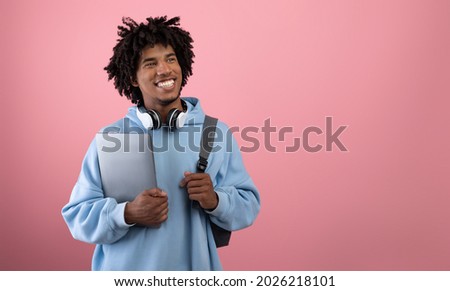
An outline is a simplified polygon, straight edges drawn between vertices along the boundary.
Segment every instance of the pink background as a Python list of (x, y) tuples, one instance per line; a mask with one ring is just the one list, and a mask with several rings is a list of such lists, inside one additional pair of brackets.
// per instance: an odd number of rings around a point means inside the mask
[[(284, 142), (271, 141), (278, 148), (275, 154), (261, 148), (256, 152), (244, 154), (245, 163), (261, 192), (262, 210), (253, 227), (233, 234), (231, 246), (220, 250), (225, 270), (450, 270), (450, 113), (450, 1), (426, 1), (397, 0), (369, 1), (350, 0), (336, 1), (228, 1), (2, 1), (0, 5), (1, 131), (1, 210), (0, 270), (89, 270), (93, 246), (73, 240), (60, 214), (79, 173), (82, 158), (97, 129), (122, 117), (131, 103), (119, 96), (103, 70), (109, 59), (116, 41), (116, 28), (124, 15), (141, 22), (148, 16), (181, 16), (183, 27), (190, 31), (195, 41), (195, 58), (194, 74), (183, 92), (183, 96), (198, 96), (208, 113), (219, 117), (231, 126), (262, 126), (265, 119), (270, 118), (273, 126), (295, 128)], [(332, 116), (334, 127), (349, 125), (339, 138), (350, 151), (341, 153), (335, 146), (332, 152), (309, 153), (302, 149), (294, 153), (285, 153), (284, 148), (309, 125), (324, 129), (326, 116)], [(323, 135), (312, 139), (312, 144), (324, 142)], [(237, 135), (241, 145), (248, 145)], [(262, 140), (262, 133), (253, 135)]]

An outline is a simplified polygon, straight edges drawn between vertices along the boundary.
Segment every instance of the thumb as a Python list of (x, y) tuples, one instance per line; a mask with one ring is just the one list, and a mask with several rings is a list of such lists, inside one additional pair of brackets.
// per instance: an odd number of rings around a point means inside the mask
[(185, 187), (186, 185), (186, 177), (190, 175), (191, 174), (192, 174), (191, 172), (187, 171), (185, 171), (184, 174), (184, 178), (180, 181), (179, 186), (181, 187)]

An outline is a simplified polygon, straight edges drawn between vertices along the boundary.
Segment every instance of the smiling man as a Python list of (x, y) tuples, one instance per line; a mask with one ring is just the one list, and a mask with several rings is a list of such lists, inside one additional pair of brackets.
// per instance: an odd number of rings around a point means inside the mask
[[(222, 270), (213, 230), (216, 226), (230, 232), (251, 226), (260, 210), (259, 193), (244, 166), (238, 145), (232, 136), (227, 134), (229, 128), (219, 120), (216, 130), (222, 132), (223, 139), (215, 141), (215, 150), (211, 152), (206, 172), (197, 171), (198, 152), (189, 146), (192, 136), (187, 135), (195, 133), (194, 140), (199, 146), (205, 115), (197, 98), (179, 96), (191, 73), (194, 55), (192, 48), (193, 41), (189, 33), (179, 27), (179, 18), (158, 17), (139, 24), (129, 18), (123, 18), (124, 26), (118, 26), (119, 38), (109, 63), (105, 69), (120, 95), (124, 95), (136, 105), (130, 107), (126, 116), (103, 129), (114, 128), (123, 133), (131, 128), (150, 135), (154, 144), (168, 143), (166, 150), (154, 152), (157, 186), (135, 194), (131, 200), (119, 201), (106, 195), (103, 187), (96, 140), (92, 141), (84, 159), (78, 180), (74, 187), (69, 201), (62, 209), (63, 216), (74, 238), (89, 243), (96, 244), (92, 262), (92, 270)], [(180, 151), (179, 143), (186, 146)], [(128, 177), (124, 176), (123, 180), (125, 184)]]
[(152, 47), (144, 48), (138, 62), (136, 77), (132, 79), (131, 84), (135, 87), (139, 88), (142, 94), (144, 103), (146, 107), (155, 110), (160, 113), (163, 120), (167, 116), (168, 110), (172, 108), (177, 108), (183, 110), (179, 96), (181, 88), (182, 76), (181, 68), (179, 64), (175, 53), (171, 45), (156, 44)]

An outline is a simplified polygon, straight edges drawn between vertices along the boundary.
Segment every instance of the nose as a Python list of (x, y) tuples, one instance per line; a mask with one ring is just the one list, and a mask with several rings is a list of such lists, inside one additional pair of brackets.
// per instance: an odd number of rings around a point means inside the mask
[(162, 76), (170, 74), (171, 70), (170, 65), (165, 62), (159, 62), (157, 68), (157, 75)]

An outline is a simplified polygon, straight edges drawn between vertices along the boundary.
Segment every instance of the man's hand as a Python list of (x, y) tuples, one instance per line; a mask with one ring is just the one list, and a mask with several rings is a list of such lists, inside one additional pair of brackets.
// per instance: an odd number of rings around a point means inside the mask
[(125, 207), (125, 222), (129, 224), (136, 224), (146, 226), (151, 226), (155, 227), (158, 226), (168, 218), (168, 200), (167, 193), (157, 188), (152, 188), (154, 189), (145, 190), (138, 195), (133, 201), (127, 203)]
[(180, 183), (180, 187), (186, 187), (190, 200), (198, 201), (200, 205), (203, 209), (209, 210), (213, 210), (217, 207), (218, 203), (218, 197), (213, 188), (212, 182), (209, 174), (205, 173), (197, 173), (185, 172), (183, 178)]

